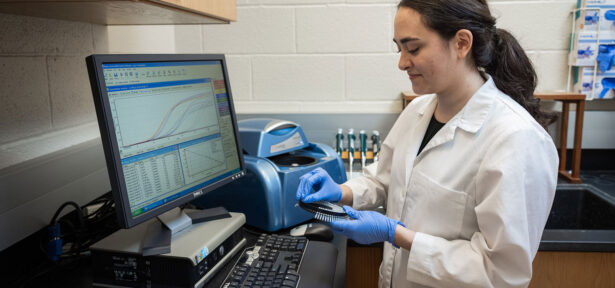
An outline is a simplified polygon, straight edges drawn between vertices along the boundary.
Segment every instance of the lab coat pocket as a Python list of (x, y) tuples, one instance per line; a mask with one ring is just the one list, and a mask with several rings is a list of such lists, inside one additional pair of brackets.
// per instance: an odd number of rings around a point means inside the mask
[(459, 238), (462, 227), (466, 204), (468, 196), (465, 192), (453, 190), (442, 186), (419, 171), (413, 171), (411, 178), (409, 182), (406, 209), (408, 209), (405, 214), (404, 221), (410, 229), (420, 232), (435, 236), (442, 237), (449, 240)]

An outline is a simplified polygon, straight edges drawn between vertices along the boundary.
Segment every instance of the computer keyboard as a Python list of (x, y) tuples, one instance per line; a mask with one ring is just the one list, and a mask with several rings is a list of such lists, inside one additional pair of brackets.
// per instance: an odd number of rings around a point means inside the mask
[(296, 288), (301, 280), (298, 270), (299, 271), (308, 241), (305, 237), (297, 237), (281, 235), (273, 235), (261, 234), (258, 239), (255, 246), (247, 248), (243, 251), (232, 270), (224, 281), (221, 287), (225, 288), (246, 287), (291, 287)]

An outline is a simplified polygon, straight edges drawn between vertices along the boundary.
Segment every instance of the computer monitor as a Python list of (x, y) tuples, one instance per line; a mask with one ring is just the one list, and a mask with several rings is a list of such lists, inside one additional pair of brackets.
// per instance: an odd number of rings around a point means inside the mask
[(125, 229), (157, 216), (175, 233), (173, 223), (182, 222), (186, 215), (178, 209), (171, 210), (244, 175), (245, 168), (238, 138), (238, 133), (229, 80), (224, 55), (93, 55), (86, 58), (98, 121), (119, 223)]

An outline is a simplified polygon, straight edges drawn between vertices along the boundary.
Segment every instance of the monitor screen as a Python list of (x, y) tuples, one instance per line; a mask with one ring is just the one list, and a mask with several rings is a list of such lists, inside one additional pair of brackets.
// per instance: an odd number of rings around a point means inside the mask
[(116, 205), (123, 227), (131, 227), (187, 202), (244, 174), (243, 159), (238, 145), (237, 130), (229, 83), (223, 55), (94, 55), (87, 58), (106, 158)]

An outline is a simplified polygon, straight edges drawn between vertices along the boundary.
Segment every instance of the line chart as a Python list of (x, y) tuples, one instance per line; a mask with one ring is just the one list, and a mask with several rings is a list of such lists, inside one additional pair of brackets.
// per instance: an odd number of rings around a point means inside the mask
[(184, 170), (184, 175), (186, 178), (186, 183), (190, 183), (192, 180), (196, 180), (204, 178), (226, 169), (226, 160), (222, 148), (222, 141), (219, 137), (218, 139), (203, 142), (180, 149), (181, 159), (182, 157), (182, 166)]
[(145, 95), (119, 98), (114, 101), (115, 115), (117, 126), (118, 139), (121, 139), (122, 148), (129, 148), (136, 145), (187, 133), (218, 125), (215, 98), (211, 89), (204, 89), (169, 90)]

